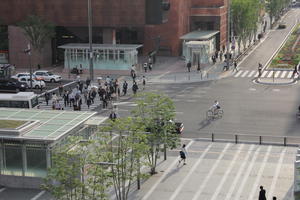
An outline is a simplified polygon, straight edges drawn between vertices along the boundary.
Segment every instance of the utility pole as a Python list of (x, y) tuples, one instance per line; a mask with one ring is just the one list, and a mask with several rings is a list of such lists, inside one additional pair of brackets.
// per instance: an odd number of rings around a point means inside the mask
[(227, 69), (229, 70), (230, 62), (229, 56), (230, 42), (230, 0), (227, 0), (227, 45), (226, 60)]
[(88, 24), (89, 40), (89, 68), (90, 76), (90, 80), (93, 80), (94, 79), (93, 64), (93, 56), (92, 39), (92, 9), (91, 0), (88, 0)]
[(32, 91), (32, 70), (31, 55), (31, 47), (29, 43), (27, 46), (27, 49), (24, 50), (24, 53), (28, 54), (29, 58), (29, 66), (30, 70), (29, 68), (30, 72), (30, 91)]

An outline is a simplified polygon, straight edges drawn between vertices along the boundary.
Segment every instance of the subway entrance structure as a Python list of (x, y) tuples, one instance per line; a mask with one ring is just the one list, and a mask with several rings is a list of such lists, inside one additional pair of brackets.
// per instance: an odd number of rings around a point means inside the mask
[[(43, 183), (43, 179), (47, 174), (47, 169), (51, 167), (51, 154), (54, 149), (65, 144), (69, 136), (80, 136), (83, 138), (87, 139), (97, 130), (97, 126), (93, 125), (93, 116), (97, 113), (93, 112), (75, 112), (50, 110), (28, 109), (22, 109), (0, 108), (0, 184), (7, 187), (30, 188), (39, 188), (40, 184)], [(97, 116), (97, 124), (102, 123), (107, 117), (103, 117)]]

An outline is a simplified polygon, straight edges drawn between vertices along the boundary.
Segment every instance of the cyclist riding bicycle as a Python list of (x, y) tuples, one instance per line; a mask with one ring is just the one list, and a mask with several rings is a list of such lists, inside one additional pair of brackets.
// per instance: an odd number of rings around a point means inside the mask
[(212, 107), (211, 106), (211, 110), (215, 113), (221, 108), (218, 101), (216, 99)]

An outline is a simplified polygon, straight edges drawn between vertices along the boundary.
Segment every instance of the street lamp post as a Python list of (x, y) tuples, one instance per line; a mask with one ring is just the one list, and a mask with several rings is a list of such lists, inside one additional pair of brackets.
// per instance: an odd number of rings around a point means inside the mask
[(29, 43), (27, 46), (27, 49), (24, 49), (24, 53), (27, 54), (28, 54), (29, 58), (29, 66), (30, 70), (29, 68), (30, 72), (30, 91), (32, 91), (32, 71), (31, 56), (31, 47)]
[(230, 63), (229, 55), (230, 43), (230, 0), (227, 0), (227, 45), (226, 60), (227, 69), (229, 69)]
[(89, 40), (89, 65), (90, 79), (92, 80), (94, 79), (93, 66), (93, 56), (92, 39), (92, 11), (91, 0), (88, 0), (88, 24)]

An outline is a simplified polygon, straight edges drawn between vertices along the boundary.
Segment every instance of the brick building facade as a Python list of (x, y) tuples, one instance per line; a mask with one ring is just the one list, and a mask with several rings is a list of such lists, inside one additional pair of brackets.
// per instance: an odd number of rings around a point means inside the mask
[[(143, 48), (141, 53), (146, 54), (154, 50), (159, 46), (160, 51), (170, 55), (177, 56), (181, 55), (181, 43), (180, 36), (194, 30), (220, 30), (217, 46), (218, 48), (226, 44), (226, 32), (227, 0), (168, 0), (170, 4), (170, 9), (165, 13), (166, 17), (161, 23), (151, 24), (147, 24), (146, 11), (147, 13), (147, 1), (159, 1), (166, 2), (167, 0), (124, 0), (120, 1), (114, 0), (92, 0), (93, 18), (93, 41), (96, 43), (136, 43), (143, 44)], [(19, 22), (24, 19), (27, 15), (34, 14), (42, 17), (56, 25), (56, 38), (47, 44), (43, 54), (43, 61), (38, 61), (33, 57), (33, 63), (41, 62), (45, 65), (49, 65), (61, 59), (59, 50), (55, 47), (66, 43), (77, 42), (88, 42), (87, 15), (87, 0), (57, 0), (53, 1), (39, 0), (28, 0), (24, 1), (14, 0), (2, 0), (0, 10), (0, 20), (9, 26), (9, 50), (10, 62), (20, 66), (28, 64), (28, 56), (19, 52), (26, 47), (27, 42), (20, 29), (14, 26)]]

